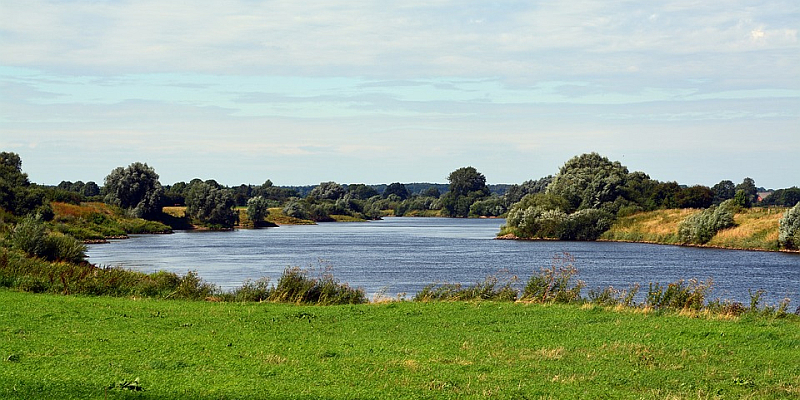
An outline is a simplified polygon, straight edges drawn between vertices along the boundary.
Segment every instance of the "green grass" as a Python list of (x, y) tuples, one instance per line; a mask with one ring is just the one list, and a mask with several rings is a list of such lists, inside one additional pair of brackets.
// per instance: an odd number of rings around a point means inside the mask
[(775, 319), (748, 316), (731, 320), (693, 318), (672, 314), (613, 311), (589, 306), (480, 302), (409, 302), (321, 307), (265, 303), (219, 303), (31, 294), (0, 289), (0, 398), (153, 399), (176, 398), (223, 399), (278, 398), (623, 398), (681, 399), (732, 398), (784, 399), (800, 397), (800, 325), (795, 318)]

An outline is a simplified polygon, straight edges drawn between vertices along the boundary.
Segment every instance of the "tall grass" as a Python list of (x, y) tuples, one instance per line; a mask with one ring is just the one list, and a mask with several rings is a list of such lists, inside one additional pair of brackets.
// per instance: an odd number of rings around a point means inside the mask
[(519, 292), (513, 287), (517, 280), (516, 276), (508, 277), (488, 276), (483, 282), (479, 282), (473, 285), (467, 285), (447, 283), (427, 285), (413, 297), (413, 301), (471, 301), (478, 300), (501, 301), (516, 301)]
[(360, 304), (368, 301), (364, 291), (359, 288), (352, 288), (348, 285), (340, 283), (328, 269), (315, 278), (309, 277), (309, 271), (294, 267), (285, 269), (275, 286), (271, 286), (268, 279), (246, 282), (243, 286), (224, 296), (223, 299), (238, 301), (264, 301), (301, 304), (316, 304), (323, 305), (346, 304)]

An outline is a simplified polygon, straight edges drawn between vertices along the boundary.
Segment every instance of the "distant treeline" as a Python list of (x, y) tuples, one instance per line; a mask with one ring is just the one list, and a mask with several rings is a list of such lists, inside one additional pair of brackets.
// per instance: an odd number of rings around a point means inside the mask
[[(449, 184), (445, 183), (436, 183), (417, 182), (413, 183), (403, 183), (410, 194), (415, 195), (419, 195), (433, 188), (443, 194), (449, 191)], [(294, 191), (300, 197), (307, 197), (317, 185), (306, 185), (304, 186), (278, 186), (278, 187)], [(487, 184), (491, 193), (501, 196), (505, 194), (511, 184)], [(373, 189), (378, 193), (384, 193), (389, 184), (370, 184), (369, 187)], [(346, 188), (351, 184), (343, 184), (342, 186)]]

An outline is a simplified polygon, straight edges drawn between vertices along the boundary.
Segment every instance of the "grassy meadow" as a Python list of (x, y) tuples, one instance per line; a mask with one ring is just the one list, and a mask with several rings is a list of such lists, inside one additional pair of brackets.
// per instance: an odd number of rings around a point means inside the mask
[[(760, 208), (742, 209), (733, 216), (737, 226), (719, 231), (705, 246), (739, 249), (778, 251), (779, 221), (786, 209), (782, 207), (774, 208)], [(601, 236), (601, 240), (607, 240), (670, 244), (681, 244), (678, 235), (678, 227), (681, 221), (693, 214), (702, 211), (691, 209), (666, 209), (639, 213), (619, 218), (608, 231)]]
[(500, 302), (398, 302), (336, 306), (304, 306), (270, 303), (211, 302), (29, 294), (0, 288), (0, 398), (118, 399), (389, 398), (592, 398), (706, 399), (725, 398), (779, 399), (800, 397), (800, 323), (797, 318), (777, 319), (746, 314), (734, 319), (683, 313), (608, 309), (597, 306)]

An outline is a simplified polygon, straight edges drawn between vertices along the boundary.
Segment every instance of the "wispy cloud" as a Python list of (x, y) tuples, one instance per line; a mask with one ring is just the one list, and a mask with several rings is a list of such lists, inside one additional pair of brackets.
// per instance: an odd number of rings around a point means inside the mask
[[(241, 176), (254, 172), (284, 176), (287, 184), (331, 180), (383, 181), (403, 170), (410, 180), (438, 180), (462, 164), (480, 165), (490, 181), (515, 182), (550, 174), (570, 156), (586, 151), (606, 151), (611, 158), (623, 157), (664, 178), (709, 184), (747, 174), (775, 180), (775, 186), (800, 183), (781, 173), (787, 164), (797, 170), (797, 157), (772, 157), (748, 164), (697, 167), (698, 159), (723, 160), (757, 151), (784, 154), (800, 153), (800, 8), (791, 0), (752, 3), (741, 0), (699, 3), (686, 0), (655, 2), (581, 0), (566, 2), (407, 1), (399, 3), (329, 0), (310, 2), (197, 1), (193, 2), (0, 1), (0, 147), (20, 150), (31, 175), (51, 182), (64, 172), (76, 179), (87, 168), (97, 177), (117, 165), (122, 155), (157, 164), (164, 179), (187, 179), (192, 169), (230, 184), (246, 180), (259, 182), (270, 176)], [(74, 164), (67, 155), (52, 156), (60, 151), (83, 158)]]

